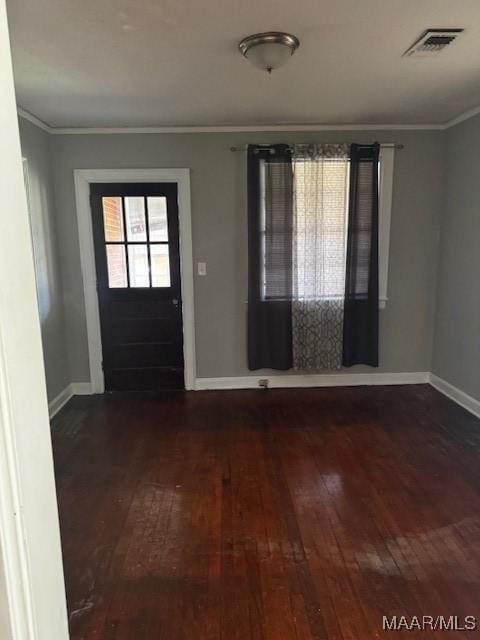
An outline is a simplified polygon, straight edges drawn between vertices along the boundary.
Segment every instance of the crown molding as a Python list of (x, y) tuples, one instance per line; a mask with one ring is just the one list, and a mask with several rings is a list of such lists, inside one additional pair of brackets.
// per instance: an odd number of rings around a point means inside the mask
[(182, 126), (140, 127), (58, 127), (50, 128), (50, 133), (57, 135), (106, 134), (180, 134), (225, 133), (266, 132), (291, 132), (314, 131), (359, 131), (398, 130), (441, 130), (445, 127), (441, 125), (427, 124), (422, 125), (394, 124), (375, 125), (371, 124), (359, 125), (348, 124), (332, 125), (311, 124), (285, 125), (242, 125), (206, 126)]
[(53, 133), (54, 129), (34, 115), (17, 105), (17, 112), (18, 116), (30, 122), (38, 127), (44, 131), (48, 133)]
[(450, 120), (445, 124), (444, 129), (448, 129), (457, 125), (479, 114), (480, 114), (480, 106), (471, 109)]
[(53, 127), (19, 106), (17, 110), (19, 116), (29, 121), (50, 134), (59, 135), (132, 134), (159, 134), (226, 133), (271, 132), (333, 131), (350, 131), (435, 130), (443, 130), (445, 125), (439, 124), (344, 124), (334, 125), (312, 124), (246, 125), (196, 126), (149, 126), (127, 127)]
[(311, 124), (246, 125), (198, 126), (162, 126), (116, 127), (53, 127), (21, 107), (17, 108), (18, 116), (27, 120), (49, 134), (56, 135), (141, 134), (181, 134), (226, 133), (271, 132), (334, 131), (384, 131), (446, 130), (462, 122), (480, 114), (480, 105), (442, 124), (345, 124), (333, 125)]

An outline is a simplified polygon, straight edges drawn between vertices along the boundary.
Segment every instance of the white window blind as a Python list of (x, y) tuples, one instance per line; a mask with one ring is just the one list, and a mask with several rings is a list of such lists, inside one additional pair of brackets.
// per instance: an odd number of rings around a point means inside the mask
[[(296, 160), (294, 164), (294, 189), (296, 205), (294, 209), (293, 258), (295, 264), (292, 294), (300, 299), (335, 299), (343, 297), (345, 285), (345, 269), (348, 220), (349, 163), (346, 158), (320, 158), (314, 159)], [(394, 154), (394, 145), (381, 146), (379, 169), (379, 297), (380, 307), (384, 307), (387, 300), (388, 271)], [(273, 264), (266, 265), (265, 254), (266, 221), (265, 214), (265, 166), (261, 162), (261, 230), (263, 251), (261, 289), (263, 299), (280, 298), (272, 284), (276, 279), (272, 273), (267, 273), (267, 269), (271, 271)], [(321, 270), (312, 268), (320, 259), (323, 265)], [(317, 275), (314, 279), (306, 277), (309, 272)]]

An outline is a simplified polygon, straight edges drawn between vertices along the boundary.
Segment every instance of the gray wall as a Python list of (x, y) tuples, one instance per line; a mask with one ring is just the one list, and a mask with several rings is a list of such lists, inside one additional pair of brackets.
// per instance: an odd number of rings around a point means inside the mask
[[(195, 277), (196, 342), (198, 375), (202, 377), (238, 376), (248, 374), (246, 359), (247, 236), (245, 193), (245, 155), (241, 152), (231, 153), (230, 145), (241, 146), (249, 142), (292, 141), (378, 141), (403, 143), (406, 149), (396, 152), (392, 217), (388, 301), (386, 309), (381, 311), (381, 372), (429, 371), (431, 366), (439, 219), (443, 178), (443, 132), (434, 131), (362, 132), (203, 134), (141, 134), (57, 135), (51, 137), (61, 270), (65, 294), (67, 339), (71, 377), (72, 381), (87, 381), (89, 377), (85, 315), (75, 207), (73, 169), (80, 168), (173, 168), (187, 167), (191, 168), (194, 262), (207, 261), (208, 277)], [(357, 366), (354, 371), (371, 370)]]
[(441, 245), (440, 249), (433, 363), (432, 372), (480, 401), (480, 155), (480, 115), (449, 129), (446, 133), (446, 165), (445, 198), (441, 228)]
[(42, 339), (47, 385), (48, 397), (50, 401), (70, 383), (66, 345), (63, 294), (56, 228), (56, 221), (50, 146), (51, 136), (21, 117), (19, 123), (23, 157), (27, 158), (29, 190), (29, 205), (34, 253), (38, 302), (42, 334)]
[[(242, 146), (248, 142), (377, 140), (404, 143), (405, 149), (396, 153), (391, 235), (388, 302), (381, 314), (381, 372), (431, 371), (480, 400), (480, 288), (475, 274), (480, 274), (480, 218), (477, 211), (480, 200), (480, 165), (476, 151), (480, 146), (480, 115), (446, 131), (405, 131), (352, 133), (338, 132), (318, 133), (65, 135), (53, 137), (20, 118), (22, 150), (28, 161), (32, 224), (35, 251), (38, 293), (49, 400), (56, 396), (70, 381), (89, 381), (85, 315), (76, 218), (73, 173), (74, 168), (190, 167), (191, 171), (194, 261), (207, 261), (208, 277), (195, 279), (195, 303), (198, 376), (205, 377), (246, 375), (246, 305), (247, 257), (244, 154), (229, 152), (230, 145)], [(356, 366), (355, 371), (370, 370)], [(437, 252), (440, 228), (441, 242)]]

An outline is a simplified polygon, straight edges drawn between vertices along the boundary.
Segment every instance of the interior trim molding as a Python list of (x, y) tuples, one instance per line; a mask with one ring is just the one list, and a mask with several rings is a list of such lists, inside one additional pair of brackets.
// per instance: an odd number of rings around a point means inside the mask
[(72, 384), (69, 384), (55, 397), (48, 403), (49, 414), (50, 420), (64, 407), (74, 394), (73, 395)]
[(200, 377), (196, 379), (195, 390), (246, 389), (258, 389), (260, 380), (269, 380), (269, 388), (295, 388), (379, 385), (425, 384), (429, 382), (430, 378), (429, 372), (413, 372), (399, 373), (356, 373), (334, 374), (311, 374), (271, 375), (265, 374), (261, 376), (255, 375), (250, 376), (234, 377), (204, 378)]
[(57, 396), (50, 401), (48, 406), (50, 419), (52, 419), (67, 403), (74, 395), (89, 395), (93, 394), (91, 382), (72, 382), (65, 387)]
[(53, 128), (48, 125), (48, 124), (41, 120), (37, 117), (19, 106), (18, 105), (17, 110), (18, 117), (19, 116), (35, 125), (44, 131), (48, 133), (53, 133)]
[(448, 129), (457, 125), (469, 119), (474, 117), (480, 113), (480, 106), (471, 109), (450, 120), (446, 123), (444, 129)]
[(4, 554), (0, 559), (4, 568), (7, 595), (6, 604), (7, 614), (5, 622), (10, 628), (12, 640), (19, 640), (36, 637), (34, 602), (32, 597), (30, 568), (25, 541), (26, 534), (24, 520), (22, 516), (22, 484), (16, 450), (14, 417), (9, 394), (6, 366), (1, 347), (0, 350), (0, 419), (0, 530), (2, 534), (0, 553)]
[(93, 394), (91, 382), (71, 382), (52, 400), (48, 404), (48, 415), (50, 416), (50, 420), (56, 416), (58, 412), (62, 409), (73, 396), (89, 396)]
[(272, 132), (323, 131), (343, 131), (422, 130), (446, 130), (479, 114), (480, 109), (479, 105), (443, 123), (437, 124), (343, 124), (334, 125), (318, 124), (289, 124), (255, 125), (187, 126), (162, 126), (110, 127), (57, 127), (51, 126), (30, 112), (18, 106), (17, 111), (19, 116), (29, 121), (51, 135), (82, 135), (117, 134), (174, 133), (178, 134), (193, 133), (219, 133)]
[(1, 586), (0, 624), (3, 640), (68, 640), (67, 614), (50, 435), (39, 317), (35, 285), (34, 260), (19, 136), (11, 55), (5, 2), (0, 2), (0, 132), (3, 148), (0, 163), (0, 180), (3, 209), (14, 212), (2, 229), (0, 247), (1, 298), (0, 311), (0, 542)]
[(186, 168), (176, 169), (74, 169), (74, 175), (77, 221), (78, 225), (86, 317), (91, 390), (92, 393), (103, 393), (105, 388), (102, 364), (102, 350), (99, 308), (96, 284), (97, 279), (95, 264), (90, 202), (90, 183), (127, 182), (131, 183), (140, 182), (145, 183), (172, 182), (177, 184), (181, 281), (184, 351), (184, 380), (186, 389), (193, 389), (195, 385), (196, 370), (194, 309), (194, 293), (191, 217), (190, 171)]
[(73, 135), (124, 134), (169, 133), (179, 134), (192, 133), (233, 133), (256, 132), (281, 132), (314, 131), (363, 131), (402, 130), (445, 130), (445, 124), (341, 124), (321, 124), (317, 123), (305, 124), (238, 125), (200, 126), (193, 125), (189, 126), (170, 126), (94, 127), (57, 127), (51, 126), (30, 112), (19, 106), (17, 110), (19, 116), (31, 122), (45, 131), (54, 135)]
[(92, 386), (90, 382), (72, 382), (70, 385), (72, 391), (72, 395), (90, 395), (94, 393)]
[(434, 388), (478, 418), (480, 418), (480, 401), (469, 395), (445, 380), (432, 373), (430, 375), (430, 383)]
[[(400, 373), (391, 373), (326, 374), (281, 375), (263, 376), (253, 376), (206, 378), (196, 378), (194, 389), (198, 391), (211, 390), (258, 389), (260, 380), (269, 379), (269, 388), (301, 388), (376, 385), (392, 385), (423, 384), (428, 383), (441, 393), (480, 419), (480, 401), (467, 394), (445, 380), (429, 372), (414, 372)], [(49, 404), (49, 414), (51, 419), (62, 409), (74, 395), (90, 395), (94, 393), (90, 382), (72, 382), (63, 389)]]
[(112, 127), (56, 127), (50, 128), (49, 132), (54, 135), (101, 134), (126, 134), (165, 133), (174, 134), (197, 133), (230, 133), (263, 132), (342, 131), (419, 130), (442, 130), (446, 127), (442, 124), (351, 124), (325, 125), (313, 124), (239, 125), (199, 126), (170, 126)]

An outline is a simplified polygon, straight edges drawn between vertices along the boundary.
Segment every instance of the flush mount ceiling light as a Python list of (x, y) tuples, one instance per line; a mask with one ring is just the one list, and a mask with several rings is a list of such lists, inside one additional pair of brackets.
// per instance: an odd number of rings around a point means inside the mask
[(245, 38), (239, 43), (239, 49), (243, 56), (249, 60), (253, 65), (269, 73), (278, 68), (286, 63), (300, 45), (298, 38), (290, 34), (281, 32), (268, 32), (251, 35)]

